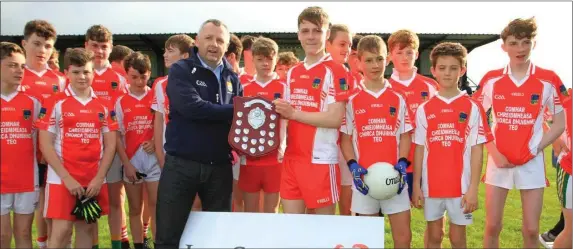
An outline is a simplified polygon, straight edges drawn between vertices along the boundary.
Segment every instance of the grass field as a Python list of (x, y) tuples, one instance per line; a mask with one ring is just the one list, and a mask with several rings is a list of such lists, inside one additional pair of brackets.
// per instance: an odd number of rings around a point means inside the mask
[[(507, 199), (500, 242), (500, 247), (505, 248), (522, 248), (521, 229), (521, 204), (519, 191), (511, 190)], [(545, 151), (547, 170), (547, 176), (551, 184), (550, 187), (545, 189), (543, 208), (540, 227), (541, 232), (547, 231), (558, 221), (560, 213), (560, 205), (558, 202), (555, 184), (556, 172), (551, 166), (551, 149), (549, 148)], [(485, 201), (485, 185), (480, 183), (479, 202), (479, 209), (474, 212), (474, 223), (467, 228), (467, 240), (469, 248), (481, 248), (485, 222), (485, 213), (484, 209)], [(412, 248), (423, 248), (423, 236), (426, 224), (424, 219), (422, 210), (413, 209), (411, 226), (412, 228)], [(110, 236), (107, 221), (107, 217), (103, 217), (99, 223), (99, 248), (111, 248)], [(393, 248), (392, 239), (388, 220), (385, 221), (385, 247), (389, 248)], [(443, 248), (451, 248), (446, 229), (446, 235), (442, 244)], [(33, 230), (33, 238), (36, 238), (36, 230), (34, 225)], [(37, 248), (35, 241), (33, 245)]]

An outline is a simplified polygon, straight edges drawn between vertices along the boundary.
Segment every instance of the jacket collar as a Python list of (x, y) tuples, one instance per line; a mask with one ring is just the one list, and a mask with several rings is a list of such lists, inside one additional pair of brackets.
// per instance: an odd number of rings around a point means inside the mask
[[(201, 62), (201, 59), (199, 58), (198, 49), (197, 47), (192, 47), (190, 50), (190, 55), (191, 53), (190, 60), (191, 58), (195, 66), (200, 66), (201, 68), (205, 68), (204, 67)], [(223, 65), (223, 70), (226, 70), (233, 71), (233, 69), (229, 62), (227, 61), (225, 57), (223, 57), (222, 60)]]

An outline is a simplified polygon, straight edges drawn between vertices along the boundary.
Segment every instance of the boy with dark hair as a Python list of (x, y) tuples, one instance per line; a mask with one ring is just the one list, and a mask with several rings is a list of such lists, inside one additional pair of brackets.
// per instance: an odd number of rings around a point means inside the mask
[[(545, 167), (543, 150), (560, 136), (566, 127), (562, 104), (566, 90), (552, 71), (539, 68), (531, 62), (530, 55), (535, 46), (537, 30), (537, 25), (534, 18), (527, 19), (515, 19), (506, 26), (500, 35), (503, 41), (502, 48), (509, 56), (509, 65), (503, 69), (488, 73), (475, 96), (486, 110), (492, 107), (492, 128), (494, 140), (486, 145), (489, 156), (484, 180), (486, 184), (486, 221), (483, 248), (498, 247), (505, 202), (509, 189), (520, 189), (523, 210), (523, 219), (522, 231), (524, 248), (536, 247), (538, 243), (539, 222), (543, 203), (543, 192), (548, 183), (545, 174)], [(544, 119), (543, 114), (547, 109), (552, 117), (553, 123), (547, 132), (543, 132), (542, 124)]]
[[(414, 142), (416, 144), (412, 201), (415, 207), (419, 208), (424, 207), (424, 215), (427, 222), (427, 241), (425, 246), (429, 248), (438, 248), (442, 246), (444, 213), (447, 212), (449, 219), (449, 236), (452, 248), (467, 248), (466, 226), (473, 222), (472, 212), (478, 208), (478, 192), (483, 156), (483, 144), (493, 139), (482, 108), (466, 94), (458, 89), (459, 78), (466, 72), (466, 63), (467, 51), (461, 44), (445, 42), (438, 45), (433, 49), (430, 56), (432, 64), (431, 71), (438, 81), (440, 89), (437, 95), (419, 106), (416, 113), (416, 126)], [(450, 160), (443, 160), (446, 156)]]
[(120, 45), (115, 45), (112, 50), (109, 56), (109, 61), (111, 62), (111, 66), (113, 70), (119, 73), (125, 78), (126, 76), (126, 72), (124, 68), (124, 64), (125, 58), (129, 55), (134, 52), (134, 51), (126, 46)]
[(102, 210), (102, 215), (106, 215), (108, 210), (107, 184), (105, 184), (105, 176), (114, 157), (116, 138), (115, 131), (117, 127), (113, 110), (108, 109), (107, 103), (99, 99), (94, 93), (91, 87), (91, 83), (93, 79), (93, 60), (94, 56), (91, 52), (81, 48), (67, 50), (64, 60), (66, 75), (70, 82), (65, 91), (52, 97), (44, 103), (39, 115), (37, 126), (40, 130), (39, 139), (42, 152), (50, 167), (48, 172), (45, 217), (53, 220), (51, 226), (52, 230), (48, 244), (48, 248), (64, 248), (68, 242), (75, 225), (76, 248), (92, 248), (95, 239), (93, 230), (98, 228), (93, 224), (88, 224), (83, 220), (78, 220), (71, 212), (77, 201), (94, 198), (99, 204)]

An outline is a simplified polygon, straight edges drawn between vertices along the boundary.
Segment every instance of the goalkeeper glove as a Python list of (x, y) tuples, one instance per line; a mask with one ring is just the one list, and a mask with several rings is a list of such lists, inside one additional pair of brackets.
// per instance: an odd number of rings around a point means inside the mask
[(87, 224), (95, 223), (101, 216), (102, 210), (98, 203), (95, 199), (91, 198), (88, 199), (83, 201), (83, 217)]
[(399, 159), (397, 163), (394, 167), (394, 169), (398, 171), (400, 175), (400, 180), (397, 194), (401, 194), (406, 184), (406, 180), (407, 174), (406, 169), (412, 164), (405, 158), (403, 157)]
[(367, 174), (367, 170), (361, 166), (355, 161), (357, 160), (352, 159), (347, 162), (349, 168), (353, 177), (353, 181), (355, 186), (358, 191), (364, 195), (367, 195), (369, 190), (368, 186), (365, 184), (362, 178), (363, 175)]

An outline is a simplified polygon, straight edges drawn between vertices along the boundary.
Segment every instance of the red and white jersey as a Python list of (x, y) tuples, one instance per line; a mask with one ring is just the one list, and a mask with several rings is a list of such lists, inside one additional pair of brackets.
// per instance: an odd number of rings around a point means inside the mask
[(115, 107), (119, 129), (123, 136), (123, 140), (128, 158), (131, 159), (143, 142), (152, 140), (153, 136), (153, 128), (154, 112), (151, 108), (151, 103), (153, 99), (153, 95), (150, 88), (146, 86), (146, 92), (139, 97), (128, 91), (128, 93), (118, 98)]
[(65, 77), (61, 77), (54, 71), (48, 68), (47, 64), (46, 67), (43, 71), (39, 72), (33, 70), (26, 66), (24, 70), (24, 74), (21, 85), (23, 91), (30, 95), (37, 97), (41, 101), (48, 98), (57, 93), (63, 91), (66, 81)]
[(1, 128), (1, 147), (0, 194), (14, 193), (31, 192), (39, 187), (36, 151), (37, 132), (34, 124), (37, 119), (41, 107), (41, 103), (37, 98), (21, 92), (17, 91), (9, 95), (1, 95), (1, 114), (0, 118)]
[(380, 91), (376, 92), (370, 91), (362, 84), (359, 92), (348, 100), (346, 111), (346, 121), (340, 128), (341, 132), (351, 136), (356, 157), (359, 164), (366, 168), (377, 162), (385, 162), (395, 165), (399, 157), (399, 144), (401, 134), (411, 131), (413, 128), (411, 124), (405, 98), (399, 93), (393, 90), (386, 80), (385, 85)]
[(168, 77), (166, 74), (165, 76), (157, 77), (153, 82), (151, 87), (153, 91), (156, 87), (156, 86), (158, 83), (163, 81), (167, 79)]
[(108, 108), (113, 109), (113, 105), (120, 96), (124, 95), (127, 91), (127, 84), (125, 78), (115, 71), (109, 66), (101, 70), (94, 70), (94, 78), (92, 83), (92, 87), (96, 96), (100, 99), (109, 102), (110, 107)]
[(125, 69), (120, 63), (112, 62), (111, 65), (112, 70), (113, 70), (121, 75), (122, 77), (127, 78), (127, 71), (126, 73)]
[[(334, 62), (329, 54), (327, 54), (317, 62), (311, 65), (305, 63), (301, 63), (291, 68), (287, 75), (287, 81), (288, 91), (284, 98), (292, 104), (296, 109), (306, 112), (323, 112), (327, 111), (329, 105), (338, 102), (346, 102), (351, 95), (355, 93), (355, 89), (349, 90), (349, 74), (344, 65)], [(329, 128), (320, 128), (295, 121), (289, 119), (287, 130), (287, 146), (285, 154), (285, 158), (302, 161), (306, 161), (318, 164), (334, 164), (338, 163), (338, 147), (337, 143), (339, 134), (339, 129)]]
[(239, 80), (242, 85), (246, 84), (252, 81), (253, 79), (254, 81), (255, 76), (250, 75), (243, 71), (239, 76)]
[[(38, 129), (48, 131), (55, 135), (54, 142), (54, 148), (64, 167), (75, 180), (79, 182), (85, 188), (96, 175), (99, 169), (104, 149), (103, 134), (114, 131), (113, 128), (117, 126), (113, 112), (110, 112), (105, 102), (98, 99), (91, 88), (91, 97), (87, 99), (80, 99), (69, 85), (63, 93), (54, 96), (47, 100), (40, 111), (39, 118), (37, 124)], [(47, 182), (54, 184), (62, 184), (61, 180), (54, 170), (50, 167), (48, 171)]]
[[(274, 101), (274, 95), (278, 92), (281, 96), (285, 96), (287, 88), (285, 83), (279, 79), (277, 74), (274, 78), (267, 82), (260, 82), (256, 80), (256, 78), (247, 83), (243, 85), (243, 96), (247, 97), (258, 96), (262, 97), (269, 101)], [(240, 161), (241, 165), (258, 166), (267, 166), (279, 164), (279, 156), (285, 149), (278, 147), (280, 148), (267, 155), (262, 157), (257, 158), (242, 156)], [(280, 126), (281, 133), (277, 135), (281, 136), (279, 141), (282, 141), (284, 141), (285, 137), (285, 131), (284, 127), (286, 123), (281, 122), (280, 124), (275, 124)], [(282, 142), (278, 145), (280, 146), (283, 144)]]
[[(429, 78), (419, 74), (415, 73), (412, 78), (405, 80), (399, 80), (398, 72), (394, 69), (389, 81), (392, 86), (392, 88), (400, 93), (406, 98), (406, 102), (409, 108), (410, 114), (412, 116), (414, 116), (418, 107), (423, 103), (431, 98), (436, 95), (437, 91), (437, 83), (433, 80)], [(408, 160), (412, 162), (414, 161), (415, 144), (412, 143), (412, 146), (409, 153)], [(406, 172), (413, 172), (413, 167), (408, 167)], [(418, 69), (414, 66), (414, 73)], [(414, 124), (416, 120), (412, 120)]]
[(163, 145), (166, 141), (165, 137), (166, 125), (168, 123), (169, 105), (169, 100), (166, 93), (166, 88), (168, 81), (167, 82), (168, 76), (164, 76), (156, 79), (152, 88), (153, 94), (153, 99), (151, 105), (151, 109), (162, 114), (163, 114), (163, 118), (164, 122), (163, 127)]
[[(554, 71), (542, 68), (536, 65), (532, 62), (529, 63), (528, 73), (529, 77), (534, 77), (545, 82), (547, 82), (554, 86), (557, 92), (559, 98), (562, 103), (566, 98), (570, 97), (567, 89), (562, 82), (560, 78)], [(489, 71), (481, 80), (476, 91), (472, 97), (480, 101), (481, 103), (483, 96), (482, 91), (486, 83), (492, 79), (501, 77), (505, 75), (511, 75), (511, 69), (509, 65), (507, 65), (503, 68)]]
[(560, 159), (559, 163), (562, 168), (566, 172), (570, 175), (573, 175), (572, 168), (573, 161), (572, 158), (572, 144), (571, 144), (573, 128), (572, 125), (572, 101), (571, 96), (563, 101), (563, 106), (565, 110), (566, 122), (566, 143), (568, 150), (567, 152), (560, 155)]
[(421, 105), (417, 110), (416, 117), (416, 127), (413, 143), (424, 146), (424, 157), (422, 165), (422, 190), (425, 197), (436, 198), (457, 198), (465, 194), (469, 187), (471, 176), (471, 146), (486, 143), (493, 139), (483, 111), (477, 102), (473, 101), (464, 91), (457, 96), (449, 99), (437, 95)]
[[(553, 83), (542, 80), (539, 78), (531, 75), (531, 69), (528, 73), (522, 80), (516, 80), (508, 69), (508, 72), (498, 77), (491, 78), (484, 83), (479, 99), (485, 110), (492, 108), (492, 129), (497, 149), (507, 158), (509, 162), (515, 165), (524, 165), (537, 155), (537, 147), (543, 136), (543, 113), (546, 108), (553, 114), (557, 114), (563, 110), (558, 94)], [(488, 166), (495, 167), (492, 160), (488, 160)]]

